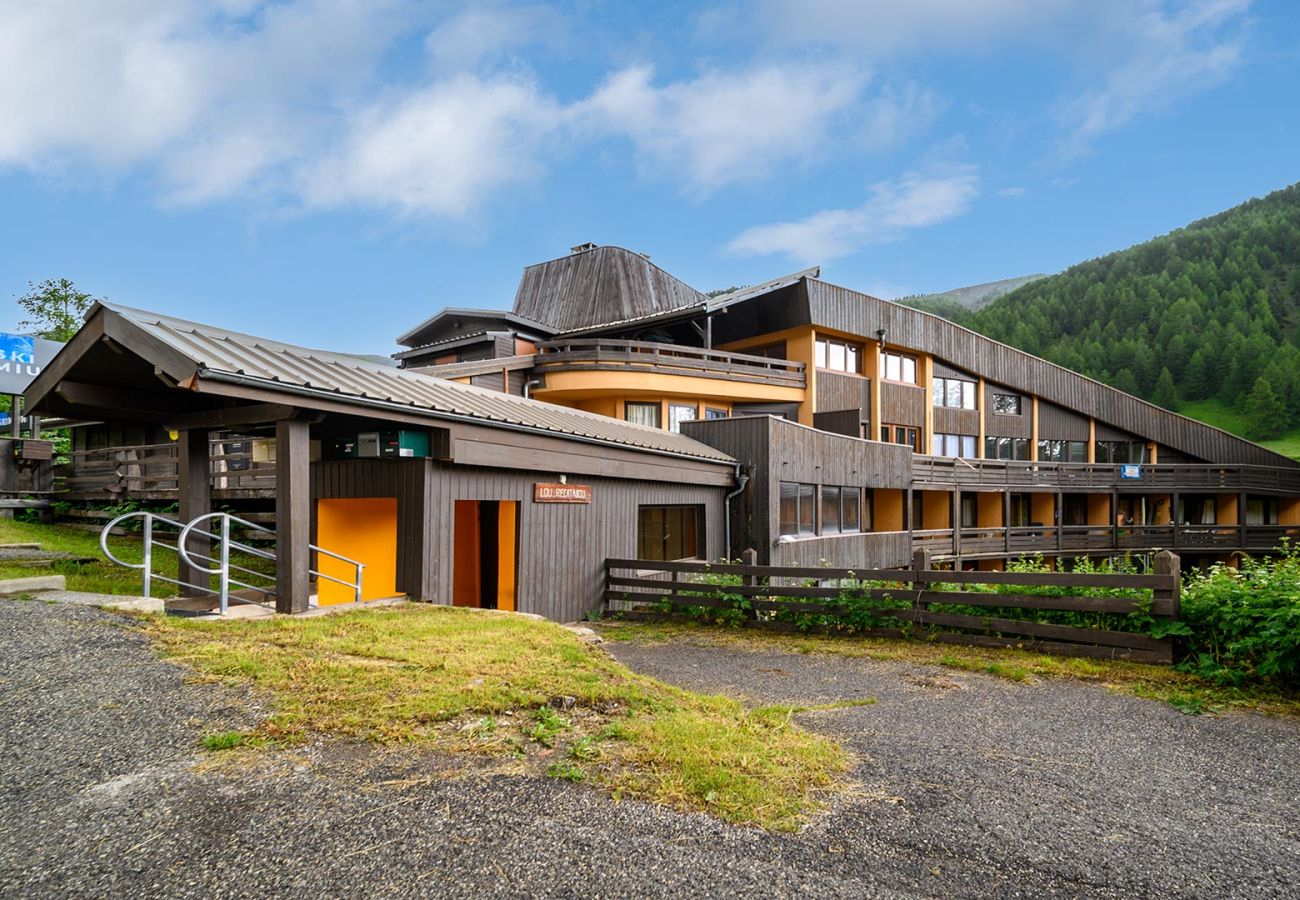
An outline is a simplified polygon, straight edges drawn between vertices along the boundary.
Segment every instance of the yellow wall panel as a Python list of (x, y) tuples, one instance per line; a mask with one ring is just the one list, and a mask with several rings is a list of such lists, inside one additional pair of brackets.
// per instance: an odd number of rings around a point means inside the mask
[[(365, 564), (362, 586), (362, 600), (369, 600), (396, 595), (397, 503), (395, 498), (344, 498), (317, 500), (317, 545)], [(355, 595), (351, 588), (322, 578), (318, 583), (318, 603), (323, 606), (354, 601)], [(324, 574), (350, 581), (355, 577), (355, 566), (320, 554), (317, 568)]]

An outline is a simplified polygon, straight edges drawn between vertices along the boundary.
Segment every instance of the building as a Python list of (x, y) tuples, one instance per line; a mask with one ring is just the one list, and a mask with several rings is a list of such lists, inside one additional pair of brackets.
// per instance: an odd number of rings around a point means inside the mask
[(602, 603), (604, 559), (735, 558), (751, 548), (765, 565), (905, 566), (919, 548), (955, 566), (997, 567), (1022, 554), (1070, 557), (1174, 549), (1191, 564), (1271, 551), (1283, 538), (1300, 539), (1300, 465), (1235, 436), (1175, 414), (927, 314), (829, 284), (813, 268), (718, 296), (701, 294), (634, 251), (585, 244), (563, 257), (526, 268), (511, 310), (444, 309), (402, 335), (396, 366), (346, 354), (322, 352), (124, 307), (97, 303), (80, 332), (33, 383), (28, 400), (41, 413), (109, 423), (108, 435), (151, 434), (150, 445), (80, 450), (67, 483), (91, 486), (76, 496), (180, 500), (180, 520), (189, 521), (221, 502), (261, 500), (274, 505), (278, 609), (303, 610), (315, 585), (322, 603), (336, 598), (325, 574), (331, 552), (366, 563), (365, 597), (399, 593), (427, 601), (515, 609), (571, 620)]

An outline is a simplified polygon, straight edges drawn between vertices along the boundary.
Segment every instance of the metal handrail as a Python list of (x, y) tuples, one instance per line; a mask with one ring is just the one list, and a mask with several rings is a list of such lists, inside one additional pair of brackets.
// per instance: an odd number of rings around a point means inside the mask
[[(99, 541), (101, 549), (107, 559), (122, 567), (143, 570), (143, 596), (147, 598), (151, 597), (151, 581), (156, 578), (173, 583), (180, 584), (180, 582), (162, 575), (152, 573), (153, 526), (156, 520), (179, 530), (185, 527), (179, 522), (150, 512), (134, 511), (117, 516), (110, 521), (101, 532)], [(108, 547), (108, 538), (113, 530), (120, 523), (134, 517), (143, 517), (143, 560), (141, 564), (128, 563), (115, 556)], [(157, 542), (160, 546), (175, 549), (172, 545)]]
[[(185, 526), (178, 537), (178, 551), (184, 560), (198, 571), (218, 576), (221, 613), (226, 612), (230, 586), (270, 593), (267, 589), (231, 577), (232, 570), (267, 578), (275, 577), (230, 562), (230, 551), (232, 547), (241, 553), (259, 558), (275, 560), (276, 554), (230, 539), (230, 527), (232, 523), (249, 530), (275, 535), (274, 530), (224, 512), (214, 512), (197, 517)], [(192, 531), (202, 522), (213, 518), (219, 522), (219, 534), (203, 529), (202, 534), (212, 540), (218, 541), (219, 551), (216, 568), (206, 569), (194, 563), (186, 546)], [(316, 545), (308, 544), (309, 552), (327, 556), (353, 566), (355, 570), (355, 579), (350, 581), (327, 574), (317, 569), (309, 569), (309, 575), (352, 588), (355, 602), (361, 602), (365, 564)], [(202, 557), (211, 561), (213, 557)]]

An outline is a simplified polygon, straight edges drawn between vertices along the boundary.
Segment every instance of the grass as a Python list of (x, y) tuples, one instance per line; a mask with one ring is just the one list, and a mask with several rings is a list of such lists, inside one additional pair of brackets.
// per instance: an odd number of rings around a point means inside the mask
[[(1215, 399), (1179, 402), (1177, 412), (1238, 435), (1243, 435), (1246, 430), (1246, 417), (1242, 409)], [(1274, 439), (1257, 442), (1266, 448), (1283, 455), (1300, 460), (1300, 428), (1296, 428)]]
[[(84, 563), (68, 560), (55, 561), (49, 568), (34, 568), (0, 563), (0, 579), (28, 577), (49, 573), (65, 575), (68, 590), (128, 596), (139, 595), (142, 589), (142, 570), (121, 567), (105, 559), (99, 545), (99, 534), (64, 525), (51, 525), (15, 520), (0, 519), (0, 543), (39, 543), (44, 550), (64, 552), (93, 561)], [(114, 554), (124, 561), (139, 563), (143, 558), (143, 543), (137, 535), (110, 537), (109, 545)], [(155, 573), (175, 578), (177, 574), (177, 559), (175, 554), (166, 550), (157, 551), (153, 567)], [(171, 597), (177, 594), (175, 586), (155, 579), (152, 591), (154, 596)], [(264, 563), (236, 556), (234, 560), (255, 569)], [(169, 534), (164, 540), (173, 542), (174, 535)]]
[(1023, 683), (1042, 678), (1065, 678), (1098, 684), (1128, 695), (1165, 702), (1190, 715), (1233, 708), (1286, 716), (1300, 716), (1300, 695), (1258, 686), (1231, 687), (1218, 685), (1170, 667), (1129, 662), (1044, 655), (1026, 650), (966, 647), (915, 640), (783, 634), (733, 630), (691, 623), (642, 623), (610, 622), (600, 628), (605, 639), (650, 642), (684, 639), (708, 645), (782, 650), (787, 652), (825, 654), (932, 665), (979, 673)]
[(634, 673), (558, 625), (512, 616), (416, 604), (313, 618), (222, 622), (154, 617), (147, 624), (165, 656), (191, 666), (207, 679), (251, 684), (272, 694), (276, 712), (257, 729), (256, 741), (293, 744), (317, 733), (380, 743), (501, 755), (556, 778), (600, 783), (619, 796), (634, 796), (685, 809), (709, 811), (725, 820), (779, 830), (796, 829), (849, 766), (849, 755), (835, 743), (793, 724), (790, 710), (751, 710), (731, 698), (693, 694)]

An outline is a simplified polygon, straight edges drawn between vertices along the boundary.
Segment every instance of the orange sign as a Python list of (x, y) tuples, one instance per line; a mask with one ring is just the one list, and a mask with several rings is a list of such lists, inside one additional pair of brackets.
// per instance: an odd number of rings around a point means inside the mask
[(592, 500), (592, 488), (588, 485), (583, 485), (556, 483), (534, 483), (534, 502), (543, 503), (565, 503), (590, 504)]

